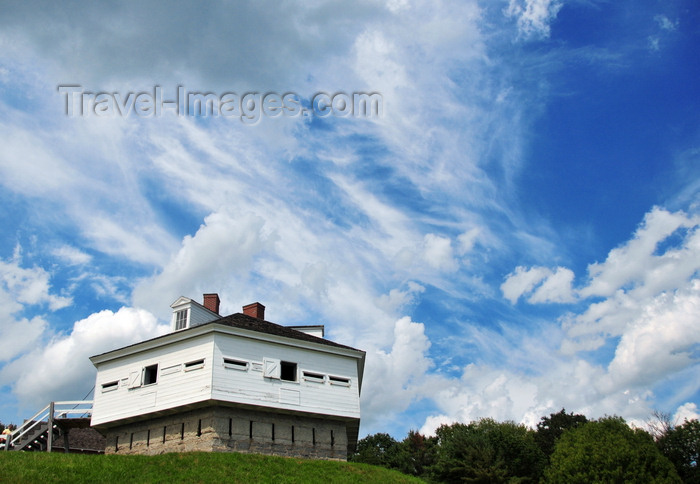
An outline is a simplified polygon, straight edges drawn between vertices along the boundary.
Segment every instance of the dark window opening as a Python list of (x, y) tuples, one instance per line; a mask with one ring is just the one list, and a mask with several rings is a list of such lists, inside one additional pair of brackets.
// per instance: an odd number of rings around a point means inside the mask
[(280, 365), (280, 379), (287, 381), (297, 381), (297, 364), (295, 363), (282, 361)]
[(201, 368), (204, 366), (204, 359), (200, 359), (198, 360), (192, 361), (185, 363), (184, 368), (185, 366), (185, 371)]
[(224, 358), (223, 362), (225, 368), (241, 370), (244, 371), (248, 369), (248, 362), (229, 358)]
[(325, 377), (323, 374), (306, 371), (303, 371), (303, 377), (305, 380), (314, 382), (319, 383), (324, 383), (325, 379)]
[(331, 385), (350, 386), (350, 380), (351, 379), (342, 377), (334, 376), (329, 376), (329, 381)]
[(115, 390), (118, 388), (119, 383), (118, 379), (117, 381), (114, 381), (102, 384), (102, 391), (105, 392)]
[(144, 368), (144, 385), (155, 384), (157, 381), (158, 368), (158, 364), (154, 364)]

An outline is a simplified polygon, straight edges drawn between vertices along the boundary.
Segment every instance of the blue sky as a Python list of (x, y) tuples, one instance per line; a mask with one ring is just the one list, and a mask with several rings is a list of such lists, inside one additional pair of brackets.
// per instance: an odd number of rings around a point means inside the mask
[[(0, 6), (0, 338), (1, 422), (21, 422), (52, 400), (82, 399), (95, 383), (89, 356), (166, 332), (172, 302), (182, 295), (199, 300), (204, 292), (219, 292), (226, 315), (255, 300), (265, 304), (267, 319), (282, 324), (325, 324), (329, 338), (367, 351), (361, 434), (387, 431), (399, 439), (411, 428), (430, 434), (439, 424), (488, 417), (531, 424), (562, 408), (595, 418), (614, 413), (640, 425), (657, 409), (680, 419), (698, 417), (700, 325), (700, 72), (700, 9), (695, 1), (518, 0), (448, 3), (393, 0), (388, 2), (220, 3), (189, 5), (68, 3), (52, 6), (20, 2)], [(127, 114), (67, 116), (62, 85), (127, 97), (160, 86), (166, 99), (174, 99), (179, 85), (191, 92), (299, 94), (307, 108), (314, 93), (380, 93), (381, 116), (261, 116), (255, 124), (237, 117)]]

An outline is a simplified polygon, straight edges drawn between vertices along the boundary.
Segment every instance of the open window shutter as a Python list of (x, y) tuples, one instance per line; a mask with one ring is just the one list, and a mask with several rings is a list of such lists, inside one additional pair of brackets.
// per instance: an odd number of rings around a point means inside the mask
[(280, 379), (281, 369), (280, 360), (276, 359), (271, 359), (265, 358), (263, 361), (263, 377), (268, 378)]
[(128, 388), (136, 388), (141, 386), (141, 379), (142, 373), (141, 369), (132, 369), (130, 372), (129, 379), (129, 383)]

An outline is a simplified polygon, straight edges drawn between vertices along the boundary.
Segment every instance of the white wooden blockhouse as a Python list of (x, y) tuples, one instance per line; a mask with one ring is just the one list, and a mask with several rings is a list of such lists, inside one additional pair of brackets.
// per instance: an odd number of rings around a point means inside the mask
[(97, 371), (92, 426), (107, 436), (106, 452), (151, 454), (179, 451), (235, 451), (344, 460), (357, 442), (360, 418), (360, 395), (365, 357), (364, 352), (323, 338), (323, 326), (284, 327), (264, 320), (264, 306), (257, 302), (244, 307), (242, 312), (223, 317), (219, 315), (219, 297), (215, 294), (204, 294), (204, 305), (183, 296), (173, 303), (172, 331), (162, 336), (91, 357)]

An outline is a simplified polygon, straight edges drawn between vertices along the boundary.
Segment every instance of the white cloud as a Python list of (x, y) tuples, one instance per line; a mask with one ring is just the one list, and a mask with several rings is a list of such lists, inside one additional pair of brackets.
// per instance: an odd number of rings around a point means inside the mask
[(409, 281), (405, 289), (395, 288), (391, 289), (388, 294), (384, 294), (375, 300), (377, 306), (390, 314), (400, 310), (417, 299), (420, 293), (424, 293), (425, 289), (422, 285)]
[(615, 387), (622, 388), (630, 386), (634, 388), (647, 387), (678, 371), (696, 364), (697, 360), (691, 354), (700, 343), (700, 331), (698, 331), (698, 316), (700, 309), (700, 280), (695, 279), (686, 286), (671, 292), (664, 292), (645, 303), (639, 316), (627, 323), (616, 349), (614, 357), (609, 366), (611, 382)]
[(92, 260), (92, 256), (74, 247), (66, 245), (57, 248), (52, 251), (53, 255), (61, 259), (69, 265), (77, 265), (75, 266), (83, 265), (88, 263)]
[(419, 428), (419, 433), (425, 436), (435, 436), (438, 428), (444, 425), (451, 426), (449, 425), (459, 422), (453, 418), (449, 417), (445, 415), (429, 415), (426, 419), (422, 426)]
[(53, 340), (38, 346), (0, 369), (0, 382), (4, 385), (9, 385), (22, 406), (31, 407), (39, 407), (53, 400), (78, 399), (90, 389), (94, 383), (95, 370), (88, 357), (157, 336), (168, 330), (168, 325), (159, 325), (155, 317), (146, 311), (132, 308), (122, 308), (115, 313), (107, 310), (96, 313), (75, 323), (69, 334), (56, 336)]
[[(697, 392), (697, 381), (688, 381), (688, 376), (696, 374), (699, 364), (696, 353), (700, 343), (697, 323), (700, 312), (700, 281), (695, 276), (700, 268), (698, 218), (654, 208), (645, 217), (644, 222), (628, 242), (610, 251), (604, 263), (590, 264), (590, 278), (582, 293), (606, 297), (593, 302), (577, 299), (571, 285), (575, 275), (568, 268), (519, 267), (507, 277), (501, 287), (504, 297), (513, 303), (529, 293), (529, 303), (560, 302), (579, 302), (577, 313), (573, 311), (561, 319), (561, 331), (543, 325), (537, 334), (549, 336), (538, 341), (531, 335), (510, 334), (511, 330), (488, 332), (473, 330), (469, 337), (481, 350), (482, 362), (467, 364), (460, 379), (444, 379), (441, 391), (433, 397), (440, 412), (428, 416), (421, 430), (432, 434), (439, 424), (457, 421), (466, 422), (483, 417), (492, 417), (501, 420), (511, 419), (532, 426), (543, 416), (563, 408), (595, 418), (608, 414), (621, 415), (633, 422), (643, 422), (651, 415), (656, 399), (654, 392), (658, 385), (671, 383), (678, 388), (664, 397), (667, 402), (681, 401), (676, 415), (694, 417), (697, 413), (696, 403), (684, 400)], [(614, 357), (591, 356), (585, 352), (600, 348), (613, 336)]]
[(17, 356), (35, 347), (49, 329), (49, 324), (43, 316), (37, 315), (30, 318), (22, 317), (21, 313), (26, 309), (47, 308), (51, 310), (56, 310), (64, 307), (71, 303), (71, 298), (57, 296), (51, 293), (50, 274), (37, 266), (29, 269), (20, 266), (22, 259), (20, 246), (16, 246), (13, 257), (8, 260), (0, 260), (0, 321), (0, 340), (3, 346), (3, 350), (0, 354), (0, 362), (11, 360)]
[(657, 15), (653, 18), (659, 25), (662, 30), (669, 31), (675, 31), (678, 26), (678, 19), (674, 22), (667, 17), (663, 15)]
[(509, 300), (514, 305), (521, 296), (530, 292), (538, 284), (552, 274), (551, 270), (543, 267), (534, 267), (527, 269), (522, 266), (518, 266), (513, 273), (509, 274), (506, 279), (502, 284), (500, 288), (505, 298)]
[(2, 344), (2, 351), (0, 355), (0, 362), (10, 360), (35, 346), (41, 339), (49, 327), (48, 323), (41, 317), (36, 316), (31, 319), (24, 318), (16, 319), (5, 309), (5, 304), (9, 303), (6, 292), (0, 291), (0, 304), (3, 309), (0, 309), (0, 317), (4, 321), (0, 327), (0, 341)]
[(426, 374), (433, 364), (427, 355), (430, 343), (424, 332), (424, 324), (414, 322), (408, 317), (404, 317), (395, 322), (391, 350), (387, 352), (366, 341), (367, 358), (362, 397), (364, 427), (374, 428), (378, 423), (407, 408), (416, 397), (423, 396)]
[(550, 25), (556, 17), (562, 6), (561, 2), (557, 0), (510, 0), (508, 7), (504, 11), (506, 17), (516, 17), (520, 35), (525, 38), (534, 37), (547, 38), (550, 34)]
[(426, 234), (424, 238), (424, 248), (423, 257), (428, 265), (436, 269), (449, 272), (457, 270), (457, 263), (453, 256), (453, 251), (450, 238), (440, 236), (433, 234)]
[(138, 223), (134, 226), (125, 225), (120, 221), (106, 215), (96, 214), (87, 216), (85, 220), (80, 222), (83, 226), (84, 234), (101, 252), (145, 264), (161, 264), (164, 259), (163, 250), (170, 247), (170, 237), (164, 229), (158, 226), (142, 225)]
[(531, 303), (543, 303), (547, 302), (556, 303), (566, 303), (575, 301), (575, 297), (572, 291), (572, 284), (574, 277), (574, 273), (570, 269), (558, 266), (555, 272), (547, 276), (545, 280), (533, 293), (528, 300)]
[(557, 354), (545, 345), (529, 349), (527, 356), (530, 362), (540, 361), (540, 367), (537, 372), (518, 371), (511, 365), (470, 364), (466, 366), (460, 379), (445, 379), (430, 397), (435, 402), (438, 412), (427, 417), (420, 431), (432, 434), (441, 423), (461, 422), (465, 423), (487, 417), (501, 421), (510, 420), (532, 427), (536, 426), (542, 416), (557, 412), (563, 408), (569, 411), (585, 415), (590, 418), (598, 418), (608, 414), (623, 415), (627, 420), (642, 421), (651, 415), (654, 401), (652, 392), (645, 388), (612, 387), (602, 383), (610, 378), (610, 374), (604, 367), (590, 363), (580, 357), (568, 357)]
[(564, 317), (564, 325), (569, 337), (563, 344), (562, 349), (568, 353), (585, 349), (590, 350), (598, 348), (603, 345), (607, 338), (627, 334), (637, 322), (649, 317), (645, 312), (652, 311), (665, 298), (673, 298), (676, 291), (681, 291), (674, 297), (684, 297), (693, 286), (691, 279), (700, 268), (700, 218), (688, 216), (681, 212), (672, 213), (655, 207), (646, 215), (643, 223), (627, 243), (610, 251), (605, 262), (589, 265), (590, 283), (578, 292), (582, 296), (606, 296), (604, 300), (592, 303), (580, 314)]
[(654, 36), (649, 36), (647, 40), (648, 40), (648, 47), (651, 51), (658, 52), (660, 49), (660, 40), (658, 37)]
[(40, 267), (26, 268), (20, 267), (21, 259), (21, 251), (18, 246), (13, 257), (10, 261), (0, 260), (0, 290), (6, 291), (16, 302), (28, 305), (38, 305), (45, 304), (52, 310), (57, 310), (68, 306), (73, 300), (69, 297), (57, 296), (51, 293), (50, 274)]
[(678, 408), (672, 418), (672, 421), (676, 423), (676, 425), (682, 425), (685, 421), (696, 420), (700, 420), (700, 412), (696, 403), (690, 402), (686, 402)]
[[(477, 1), (436, 4), (398, 1), (373, 3), (276, 6), (272, 16), (266, 3), (173, 7), (157, 24), (86, 4), (78, 28), (55, 14), (54, 7), (38, 9), (30, 2), (14, 5), (0, 16), (0, 43), (5, 47), (0, 74), (13, 98), (0, 105), (0, 182), (5, 190), (30, 200), (39, 223), (77, 236), (52, 253), (68, 265), (86, 264), (91, 256), (72, 247), (85, 247), (96, 261), (125, 263), (153, 276), (137, 281), (129, 303), (165, 317), (173, 298), (220, 291), (225, 312), (264, 296), (270, 319), (282, 323), (316, 318), (325, 323), (332, 339), (369, 350), (363, 412), (369, 423), (392, 417), (413, 399), (433, 399), (438, 409), (425, 426), (482, 416), (531, 422), (562, 406), (594, 416), (610, 413), (641, 416), (653, 398), (640, 387), (648, 361), (659, 368), (649, 373), (648, 386), (693, 366), (681, 339), (693, 307), (674, 308), (669, 301), (694, 302), (693, 288), (686, 283), (698, 269), (696, 220), (680, 213), (653, 210), (632, 240), (592, 266), (582, 296), (599, 298), (592, 303), (577, 298), (573, 271), (563, 266), (518, 266), (500, 285), (504, 298), (513, 303), (579, 303), (558, 327), (543, 324), (539, 334), (506, 335), (511, 321), (489, 321), (501, 330), (477, 334), (481, 360), (463, 368), (461, 379), (435, 375), (426, 328), (401, 314), (424, 294), (443, 289), (451, 303), (480, 283), (485, 295), (495, 289), (481, 279), (514, 246), (541, 261), (560, 251), (553, 229), (521, 220), (508, 197), (523, 161), (528, 114), (541, 99), (534, 89), (522, 94), (513, 71), (496, 56), (483, 27), (487, 22)], [(84, 82), (87, 89), (144, 89), (155, 81), (170, 89), (180, 82), (205, 90), (367, 90), (382, 92), (386, 114), (377, 120), (263, 122), (251, 129), (213, 119), (85, 120), (60, 118), (60, 99), (51, 81)], [(25, 352), (57, 331), (42, 317), (9, 319), (0, 334), (12, 342), (9, 358), (24, 355), (2, 371), (23, 399), (43, 399), (40, 384), (58, 395), (53, 379), (77, 396), (68, 379), (87, 380), (90, 368), (68, 366), (89, 355), (66, 356), (78, 345), (97, 348), (116, 320), (127, 328), (114, 345), (158, 333), (157, 321), (141, 310), (123, 309), (116, 313), (97, 313), (49, 344), (52, 357), (69, 359), (54, 372), (42, 354)], [(49, 271), (10, 262), (0, 299), (12, 313), (35, 303), (55, 310), (71, 301), (51, 291)], [(511, 0), (503, 13), (517, 24), (520, 38), (547, 38), (563, 2), (555, 0)], [(97, 295), (127, 302), (132, 282), (116, 270), (108, 275), (88, 275)], [(579, 352), (598, 348), (612, 336), (620, 337), (615, 361), (589, 362)], [(673, 328), (661, 339), (678, 353), (650, 347), (651, 328), (661, 332)], [(663, 240), (683, 228), (680, 243), (660, 251)], [(42, 107), (29, 115), (12, 107), (17, 100)], [(208, 34), (171, 36), (171, 32), (193, 32), (206, 21)], [(34, 35), (30, 22), (53, 26), (41, 36)], [(659, 16), (660, 30), (672, 31), (673, 22)], [(503, 228), (493, 221), (509, 219)]]
[[(156, 26), (143, 16), (125, 15), (120, 8), (108, 6), (97, 7), (89, 2), (80, 4), (80, 23), (62, 13), (58, 6), (34, 4), (30, 1), (5, 8), (0, 23), (3, 30), (29, 53), (41, 54), (63, 82), (91, 82), (91, 90), (120, 83), (132, 85), (144, 80), (152, 85), (153, 80), (175, 80), (200, 84), (202, 89), (236, 88), (262, 91), (280, 89), (294, 89), (308, 75), (310, 59), (326, 59), (333, 55), (343, 56), (352, 38), (371, 20), (385, 18), (386, 6), (373, 2), (363, 2), (351, 5), (335, 3), (293, 5), (262, 3), (247, 4), (219, 2), (205, 8), (192, 4), (183, 4), (164, 13)], [(29, 15), (37, 22), (52, 26), (41, 35), (32, 35), (25, 31)], [(146, 11), (161, 11), (159, 2), (143, 1), (140, 6)], [(281, 25), (276, 21), (279, 17), (287, 20)], [(152, 46), (147, 51), (142, 45)]]
[[(167, 307), (166, 301), (173, 300), (182, 295), (194, 296), (223, 286), (230, 279), (250, 271), (254, 257), (269, 247), (272, 241), (263, 231), (264, 222), (262, 218), (251, 214), (240, 216), (234, 215), (225, 210), (207, 215), (203, 224), (193, 236), (185, 236), (180, 249), (165, 266), (159, 274), (140, 282), (133, 295), (135, 305), (149, 309), (159, 314)], [(244, 284), (245, 280), (238, 283)]]
[(457, 239), (458, 243), (458, 253), (463, 256), (467, 254), (473, 250), (475, 245), (479, 239), (482, 235), (482, 231), (480, 227), (475, 227), (459, 235)]
[[(691, 217), (681, 212), (672, 213), (659, 208), (655, 208), (646, 214), (643, 222), (630, 241), (618, 248), (611, 250), (604, 262), (591, 264), (588, 268), (590, 284), (580, 290), (581, 297), (596, 296), (610, 296), (621, 288), (631, 287), (650, 295), (660, 290), (676, 287), (678, 282), (685, 280), (700, 267), (700, 236), (696, 230), (700, 223), (700, 217)], [(657, 247), (680, 229), (686, 229), (687, 233), (682, 238), (683, 245), (679, 248), (673, 247), (660, 254), (656, 253)]]
[[(73, 233), (83, 238), (80, 245), (108, 254), (147, 264), (162, 263), (162, 252), (173, 246), (169, 233), (159, 225), (157, 216), (143, 192), (143, 187), (133, 174), (137, 171), (145, 175), (144, 154), (140, 149), (141, 133), (133, 133), (135, 126), (124, 119), (102, 119), (98, 122), (87, 123), (82, 119), (57, 119), (37, 125), (35, 118), (0, 101), (0, 143), (5, 147), (0, 154), (0, 184), (9, 192), (26, 197), (34, 206), (31, 222), (49, 226), (60, 232)], [(37, 101), (47, 106), (53, 106), (55, 86), (42, 85), (36, 88)], [(110, 143), (94, 144), (94, 139), (108, 139)], [(59, 248), (58, 256), (68, 256), (64, 248)], [(18, 91), (25, 90), (26, 86), (17, 86)]]

